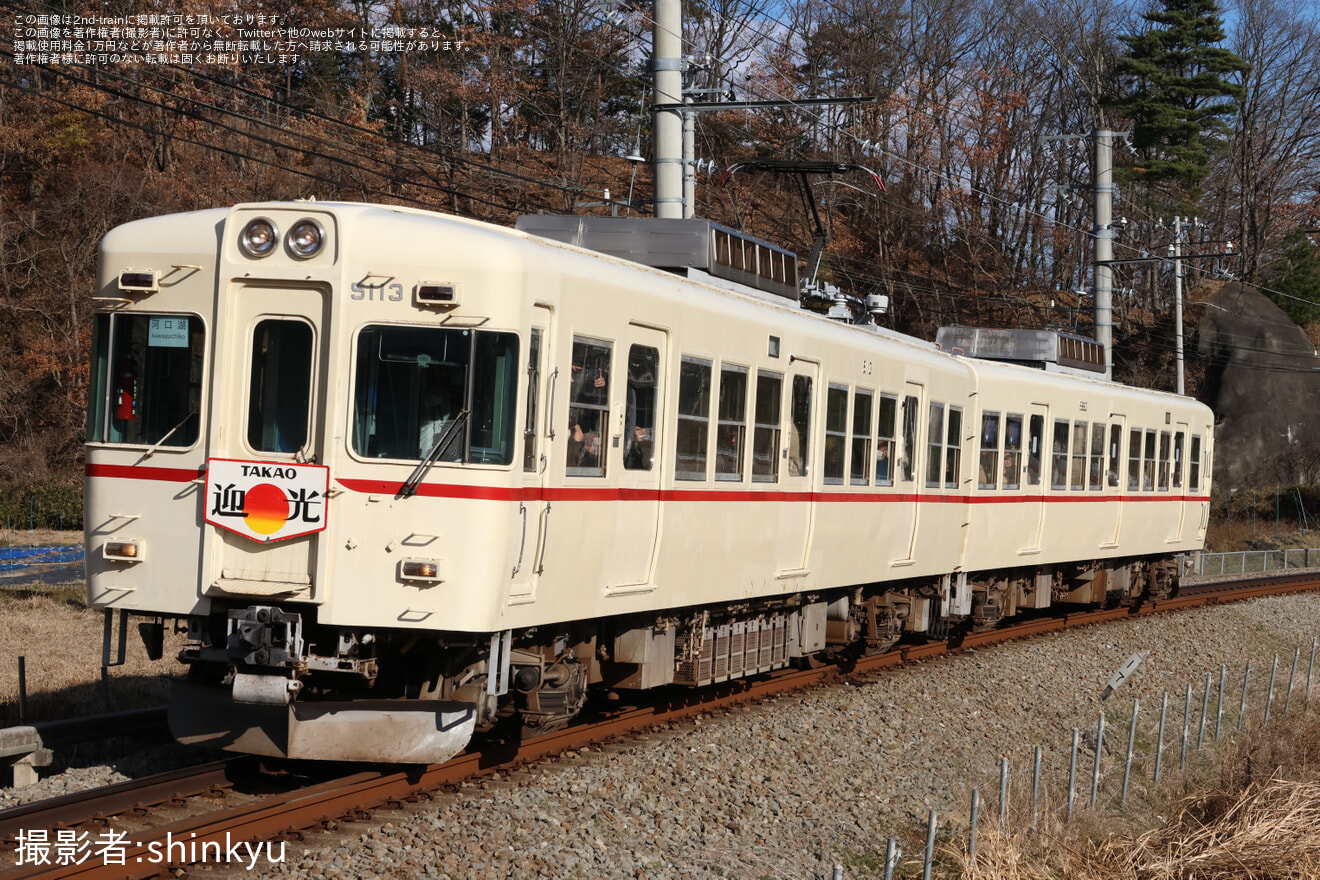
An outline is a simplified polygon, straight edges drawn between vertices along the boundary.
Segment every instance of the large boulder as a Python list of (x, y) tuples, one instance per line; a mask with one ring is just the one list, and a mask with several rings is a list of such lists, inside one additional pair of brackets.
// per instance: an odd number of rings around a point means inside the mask
[(1202, 398), (1216, 413), (1214, 472), (1215, 494), (1253, 487), (1315, 480), (1320, 462), (1320, 360), (1313, 345), (1283, 311), (1256, 289), (1236, 282), (1226, 285), (1201, 303), (1189, 306), (1193, 314), (1202, 313), (1197, 329), (1199, 353), (1209, 361)]

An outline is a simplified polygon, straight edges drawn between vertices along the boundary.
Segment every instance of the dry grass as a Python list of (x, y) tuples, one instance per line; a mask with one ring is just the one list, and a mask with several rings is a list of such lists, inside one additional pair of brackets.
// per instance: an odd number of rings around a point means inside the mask
[(6, 529), (0, 528), (0, 547), (23, 546), (49, 546), (53, 545), (64, 546), (77, 546), (82, 544), (84, 537), (82, 531), (62, 531), (51, 529)]
[(28, 701), (27, 722), (162, 704), (169, 688), (162, 676), (180, 668), (173, 658), (182, 642), (167, 631), (165, 658), (156, 662), (149, 661), (136, 629), (136, 619), (130, 621), (127, 643), (126, 665), (110, 669), (109, 706), (105, 703), (100, 683), (104, 613), (87, 607), (84, 587), (80, 585), (0, 589), (0, 613), (5, 621), (0, 640), (0, 727), (18, 724), (18, 656), (25, 658)]
[[(1082, 820), (1067, 825), (1054, 817), (1047, 818), (1035, 833), (1021, 829), (1005, 834), (991, 827), (980, 830), (974, 865), (956, 843), (945, 850), (946, 862), (956, 874), (977, 880), (1043, 880), (1063, 877), (1084, 880), (1213, 880), (1232, 878), (1320, 878), (1320, 716), (1313, 712), (1249, 733), (1236, 742), (1228, 744), (1200, 780), (1185, 780), (1166, 789), (1168, 800), (1153, 799), (1146, 807), (1147, 815), (1084, 813)], [(1135, 826), (1151, 829), (1138, 834), (1128, 830)]]

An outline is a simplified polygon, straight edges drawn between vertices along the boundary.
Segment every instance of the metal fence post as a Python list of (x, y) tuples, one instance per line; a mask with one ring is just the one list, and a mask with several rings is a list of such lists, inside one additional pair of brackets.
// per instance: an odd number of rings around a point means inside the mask
[(1090, 804), (1092, 809), (1096, 808), (1098, 801), (1098, 795), (1101, 773), (1101, 768), (1105, 727), (1105, 716), (1103, 711), (1099, 716), (1097, 729), (1093, 781)]
[(1314, 671), (1317, 643), (1317, 639), (1313, 637), (1313, 641), (1309, 667), (1308, 669), (1305, 704), (1309, 706), (1309, 700), (1312, 684), (1312, 676)]
[(1073, 728), (1069, 777), (1066, 819), (1071, 820), (1075, 798), (1075, 786), (1080, 733), (1078, 728)]
[(1208, 710), (1208, 702), (1212, 686), (1212, 675), (1207, 673), (1203, 699), (1203, 703), (1197, 743), (1197, 751), (1200, 751), (1203, 747), (1205, 729)]
[(897, 842), (895, 838), (889, 837), (887, 843), (884, 880), (893, 880), (893, 873), (896, 866), (897, 857)]
[(1186, 694), (1183, 729), (1182, 728), (1180, 771), (1185, 770), (1190, 730), (1190, 711), (1192, 692), (1192, 686), (1189, 682), (1186, 687)]
[(999, 807), (1000, 828), (1001, 832), (1006, 831), (1008, 804), (1008, 796), (1009, 762), (1007, 758), (1001, 758), (1000, 776)]
[(1296, 676), (1300, 655), (1300, 644), (1295, 650), (1294, 660), (1288, 683), (1288, 689), (1285, 701), (1283, 712), (1286, 715), (1289, 711), (1294, 682)]
[(1134, 698), (1125, 766), (1121, 799), (1121, 804), (1126, 804), (1128, 792), (1138, 719), (1139, 705), (1139, 700)]
[(1220, 738), (1223, 716), (1223, 703), (1226, 680), (1226, 665), (1221, 664), (1221, 670), (1219, 682), (1215, 735), (1216, 742)]
[(1264, 723), (1267, 724), (1270, 718), (1273, 694), (1276, 679), (1278, 663), (1278, 657), (1277, 653), (1274, 657), (1264, 716)]
[(1162, 761), (1162, 752), (1164, 747), (1165, 737), (1165, 726), (1168, 703), (1168, 694), (1166, 691), (1163, 695), (1158, 733), (1157, 744), (1156, 758), (1153, 778), (1153, 782), (1158, 783), (1160, 776)]
[(1035, 830), (1037, 826), (1038, 816), (1039, 792), (1040, 788), (1042, 757), (1042, 748), (1038, 745), (1034, 747), (1033, 764), (1032, 805), (1032, 829)]
[(924, 858), (923, 880), (930, 880), (932, 872), (934, 847), (935, 843), (937, 822), (937, 816), (936, 811), (931, 810), (928, 817), (927, 842)]
[(1239, 731), (1242, 727), (1247, 701), (1248, 687), (1249, 677), (1251, 669), (1251, 662), (1247, 661), (1244, 672), (1243, 686), (1239, 714), (1236, 726)]
[(968, 850), (967, 849), (968, 858), (974, 869), (975, 859), (975, 849), (979, 814), (980, 800), (979, 789), (973, 789), (971, 797), (971, 803), (969, 825)]

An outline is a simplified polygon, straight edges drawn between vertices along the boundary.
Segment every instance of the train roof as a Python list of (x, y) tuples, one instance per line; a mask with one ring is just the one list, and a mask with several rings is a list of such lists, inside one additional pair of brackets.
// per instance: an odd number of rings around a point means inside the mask
[[(258, 202), (144, 218), (118, 226), (107, 233), (102, 242), (102, 250), (142, 251), (141, 236), (151, 236), (157, 249), (169, 249), (170, 242), (186, 242), (202, 228), (214, 228), (218, 244), (224, 222), (234, 211), (260, 209), (285, 209), (295, 206), (355, 214), (357, 223), (388, 215), (461, 226), (477, 234), (487, 234), (509, 242), (518, 240), (572, 256), (583, 267), (608, 265), (616, 269), (644, 275), (654, 280), (696, 289), (763, 309), (774, 310), (787, 320), (813, 322), (817, 332), (824, 332), (839, 342), (858, 343), (868, 337), (904, 346), (927, 363), (961, 364), (984, 375), (999, 374), (1021, 381), (1033, 380), (1045, 385), (1092, 382), (1112, 394), (1152, 394), (1187, 403), (1190, 399), (1167, 392), (1122, 385), (1107, 379), (1070, 374), (1048, 373), (1038, 368), (982, 359), (940, 350), (939, 345), (873, 324), (851, 325), (805, 309), (789, 298), (771, 294), (700, 272), (682, 275), (563, 241), (479, 220), (410, 207), (372, 203), (301, 201), (291, 202)], [(192, 244), (179, 250), (196, 251)]]

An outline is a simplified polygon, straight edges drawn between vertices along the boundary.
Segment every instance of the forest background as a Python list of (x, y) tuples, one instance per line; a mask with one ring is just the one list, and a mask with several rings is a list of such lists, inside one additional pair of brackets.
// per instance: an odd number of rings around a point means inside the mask
[[(140, 217), (270, 199), (354, 200), (417, 206), (509, 225), (523, 212), (645, 214), (651, 194), (651, 167), (625, 158), (649, 150), (651, 4), (602, 0), (348, 0), (59, 4), (0, 0), (0, 471), (0, 517), (19, 522), (79, 506), (92, 289), (98, 242), (112, 227)], [(838, 0), (685, 0), (685, 85), (699, 101), (784, 101), (873, 95), (875, 103), (706, 112), (696, 116), (696, 156), (720, 170), (750, 157), (864, 164), (886, 183), (882, 192), (864, 175), (815, 176), (810, 187), (830, 237), (821, 275), (853, 297), (889, 296), (888, 326), (928, 339), (940, 325), (1055, 327), (1091, 335), (1092, 131), (1140, 129), (1149, 118), (1134, 99), (1148, 94), (1156, 74), (1138, 64), (1144, 34), (1181, 33), (1188, 46), (1163, 46), (1162, 69), (1188, 78), (1213, 74), (1228, 92), (1173, 95), (1197, 127), (1195, 171), (1155, 174), (1179, 155), (1169, 134), (1115, 150), (1117, 260), (1166, 255), (1175, 214), (1195, 218), (1182, 243), (1185, 279), (1192, 300), (1231, 277), (1261, 286), (1320, 342), (1320, 11), (1308, 0), (1241, 0), (1220, 8), (1204, 0)], [(375, 30), (376, 39), (319, 42), (258, 64), (243, 51), (223, 59), (165, 57), (162, 63), (67, 63), (24, 38), (42, 16), (73, 14), (203, 26), (237, 40), (236, 26)], [(1115, 266), (1115, 376), (1134, 385), (1173, 389), (1172, 263), (1146, 262)], [(696, 213), (806, 254), (812, 235), (811, 215), (797, 178), (739, 173), (726, 182), (703, 172), (696, 188)], [(427, 29), (434, 37), (421, 47), (380, 40), (388, 28)], [(1188, 337), (1188, 394), (1197, 393), (1205, 367)], [(1159, 14), (1191, 16), (1193, 27), (1162, 25)], [(1217, 67), (1211, 46), (1245, 63)]]

